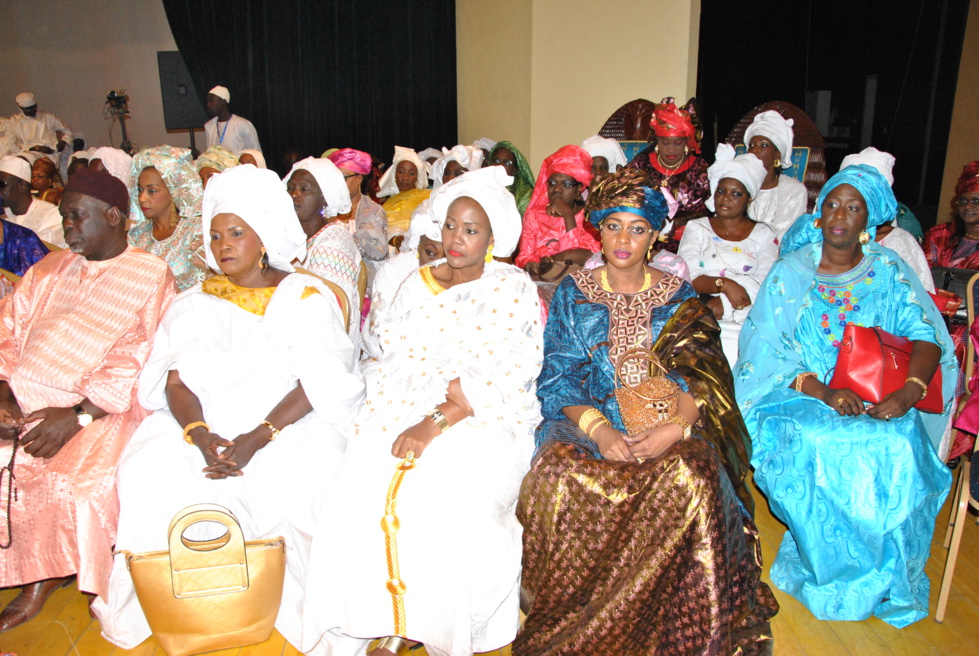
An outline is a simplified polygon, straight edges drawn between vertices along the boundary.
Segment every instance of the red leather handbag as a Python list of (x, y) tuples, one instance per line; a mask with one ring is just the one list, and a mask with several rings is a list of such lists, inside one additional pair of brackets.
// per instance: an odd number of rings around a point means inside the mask
[[(850, 389), (857, 393), (863, 401), (878, 404), (883, 398), (904, 386), (907, 378), (913, 345), (910, 340), (891, 334), (878, 327), (860, 327), (851, 323), (845, 327), (833, 376), (828, 387), (835, 389)], [(943, 401), (941, 371), (939, 367), (930, 382), (926, 397), (913, 406), (922, 412), (941, 413), (944, 406)]]

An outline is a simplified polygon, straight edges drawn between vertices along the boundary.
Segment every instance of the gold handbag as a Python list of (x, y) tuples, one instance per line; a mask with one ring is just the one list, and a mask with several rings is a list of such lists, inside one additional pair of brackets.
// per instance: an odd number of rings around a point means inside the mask
[(634, 348), (624, 353), (616, 360), (614, 374), (616, 388), (614, 392), (623, 422), (629, 435), (635, 435), (650, 428), (674, 422), (678, 407), (680, 388), (675, 381), (666, 376), (652, 376), (653, 367), (648, 367), (646, 371), (647, 375), (639, 384), (632, 386), (627, 383), (627, 376), (622, 376), (622, 370), (628, 361), (638, 360), (657, 367), (666, 373), (666, 369), (648, 349)]
[[(139, 602), (154, 636), (168, 656), (182, 656), (262, 642), (271, 637), (281, 600), (285, 570), (285, 543), (282, 537), (245, 542), (239, 523), (230, 510), (214, 504), (198, 504), (183, 509), (173, 519), (168, 530), (169, 550), (139, 554), (123, 551)], [(217, 539), (202, 541), (190, 540), (183, 535), (188, 527), (201, 521), (222, 523), (228, 531)]]

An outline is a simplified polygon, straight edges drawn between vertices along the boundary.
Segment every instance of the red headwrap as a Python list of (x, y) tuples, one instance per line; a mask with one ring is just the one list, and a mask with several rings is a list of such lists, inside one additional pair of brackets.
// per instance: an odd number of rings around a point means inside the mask
[(593, 177), (591, 172), (592, 158), (583, 148), (573, 145), (566, 145), (544, 160), (534, 188), (532, 196), (527, 211), (544, 211), (548, 203), (547, 182), (552, 173), (561, 173), (570, 176), (582, 184), (583, 189), (588, 187)]
[(650, 124), (655, 135), (667, 137), (681, 136), (686, 138), (688, 148), (695, 153), (700, 153), (699, 145), (696, 139), (696, 130), (692, 122), (688, 111), (676, 107), (674, 103), (670, 102), (656, 104), (653, 117)]
[(955, 187), (955, 194), (960, 195), (979, 191), (979, 161), (972, 161), (964, 167)]

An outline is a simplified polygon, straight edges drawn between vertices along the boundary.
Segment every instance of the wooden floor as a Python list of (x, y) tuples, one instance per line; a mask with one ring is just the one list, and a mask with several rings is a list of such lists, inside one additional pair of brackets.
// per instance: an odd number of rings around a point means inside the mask
[[(974, 517), (970, 517), (964, 534), (945, 622), (939, 625), (933, 618), (946, 552), (941, 545), (950, 504), (948, 500), (939, 518), (927, 571), (932, 583), (931, 600), (932, 615), (902, 630), (896, 629), (874, 618), (863, 622), (830, 622), (817, 620), (797, 601), (775, 588), (781, 611), (774, 619), (775, 655), (848, 656), (892, 655), (915, 656), (930, 654), (945, 656), (979, 654), (979, 530)], [(39, 616), (27, 624), (0, 635), (0, 653), (8, 652), (21, 656), (165, 656), (153, 637), (132, 651), (116, 648), (100, 636), (99, 622), (89, 619), (86, 597), (73, 586), (55, 592)], [(757, 522), (761, 531), (766, 571), (786, 529), (769, 512), (764, 500), (755, 489)], [(213, 652), (222, 656), (283, 656), (300, 654), (276, 632), (270, 640), (259, 645)], [(17, 590), (1, 590), (0, 604), (5, 604), (16, 595)], [(509, 647), (490, 653), (496, 656), (510, 656)], [(412, 654), (423, 656), (423, 650), (417, 649)]]

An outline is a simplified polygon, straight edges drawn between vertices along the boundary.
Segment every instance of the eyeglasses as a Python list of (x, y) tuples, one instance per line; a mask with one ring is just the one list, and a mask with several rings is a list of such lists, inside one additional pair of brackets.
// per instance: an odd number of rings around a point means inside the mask
[(490, 162), (494, 165), (501, 165), (505, 167), (517, 165), (515, 161), (510, 159), (502, 160), (498, 158), (493, 158)]
[(5, 188), (7, 185), (8, 187), (8, 181), (0, 179), (0, 189)]
[(342, 174), (344, 179), (346, 180), (361, 174), (357, 173), (352, 173), (348, 174)]
[(959, 207), (964, 207), (967, 205), (971, 204), (974, 206), (979, 206), (979, 196), (969, 198), (960, 198), (955, 200), (955, 204)]
[(548, 179), (547, 184), (548, 187), (556, 187), (559, 185), (568, 190), (574, 189), (581, 185), (581, 182), (566, 180), (560, 181)]

